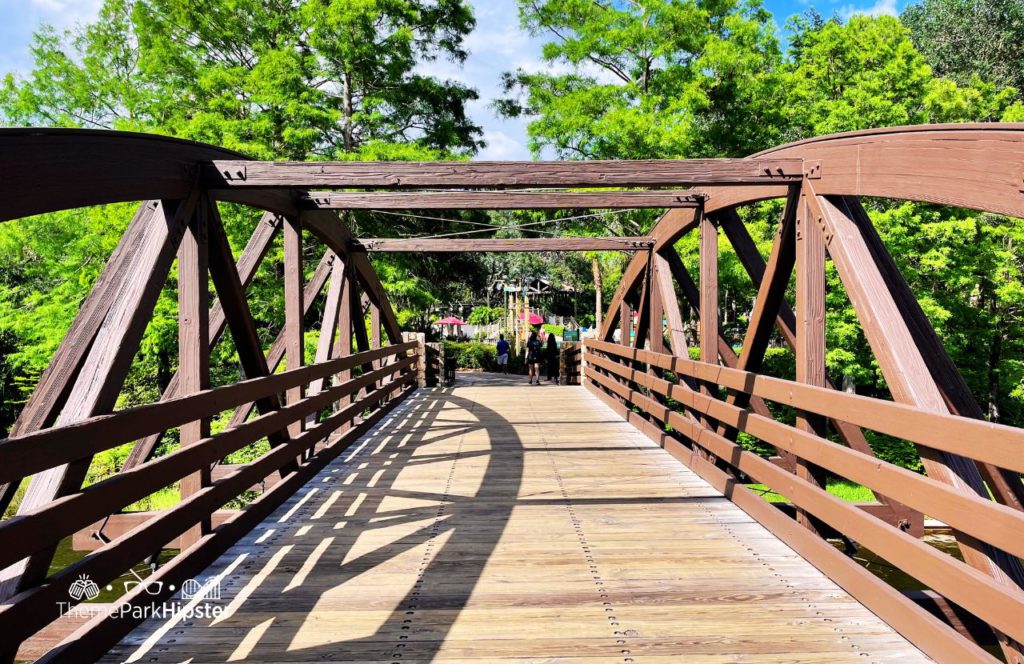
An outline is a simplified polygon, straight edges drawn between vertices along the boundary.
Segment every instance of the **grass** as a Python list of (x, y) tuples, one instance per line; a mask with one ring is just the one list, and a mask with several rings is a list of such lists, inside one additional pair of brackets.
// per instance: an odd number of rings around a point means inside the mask
[[(871, 489), (850, 481), (836, 478), (829, 480), (827, 487), (829, 493), (847, 502), (873, 502), (875, 499)], [(786, 497), (774, 492), (763, 484), (748, 484), (747, 487), (764, 497), (768, 502), (777, 503), (790, 502)]]

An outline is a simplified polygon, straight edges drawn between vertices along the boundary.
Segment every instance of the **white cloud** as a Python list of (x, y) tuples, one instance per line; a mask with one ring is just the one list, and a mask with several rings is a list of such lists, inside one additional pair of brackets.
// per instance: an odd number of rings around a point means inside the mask
[(884, 15), (896, 16), (899, 14), (897, 6), (897, 0), (877, 0), (873, 5), (866, 7), (859, 7), (852, 5), (844, 5), (839, 9), (839, 13), (845, 20), (855, 15), (879, 16)]

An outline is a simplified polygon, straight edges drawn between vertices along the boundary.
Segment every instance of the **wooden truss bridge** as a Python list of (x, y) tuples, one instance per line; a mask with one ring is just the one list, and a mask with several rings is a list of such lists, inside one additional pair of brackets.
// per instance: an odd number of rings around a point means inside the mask
[[(912, 660), (1024, 662), (1024, 430), (987, 422), (858, 201), (866, 196), (920, 201), (1024, 218), (1024, 125), (988, 124), (882, 129), (814, 138), (741, 159), (619, 162), (266, 163), (218, 148), (156, 136), (70, 130), (4, 130), (0, 220), (114, 202), (143, 201), (0, 451), (0, 507), (30, 478), (16, 515), (0, 523), (0, 652), (4, 660), (194, 662), (253, 661), (599, 661), (603, 662)], [(422, 338), (402, 335), (368, 251), (531, 251), (595, 248), (634, 252), (597, 338), (583, 343), (583, 386), (538, 386), (478, 374), (450, 388), (424, 388), (428, 357)], [(664, 208), (666, 212), (648, 237), (455, 242), (353, 238), (337, 210)], [(834, 264), (894, 399), (888, 402), (835, 390), (825, 375), (825, 257)], [(118, 398), (175, 258), (179, 304), (179, 369), (159, 402), (119, 410)], [(718, 322), (718, 244), (724, 235), (759, 291), (744, 339), (725, 338)], [(284, 330), (266, 350), (250, 310), (247, 288), (278, 235), (283, 237)], [(786, 200), (771, 256), (763, 260), (736, 209), (773, 197)], [(916, 474), (873, 457), (865, 429), (915, 443), (926, 473)], [(244, 251), (234, 256), (217, 210), (226, 201), (264, 211)], [(211, 388), (209, 350), (229, 335), (238, 354), (240, 381)], [(851, 558), (857, 543), (918, 582), (923, 590), (898, 590)], [(795, 351), (795, 381), (759, 373), (773, 330)], [(131, 453), (117, 475), (83, 487), (93, 454), (131, 443)], [(164, 549), (162, 565), (110, 604), (88, 600)], [(877, 501), (847, 503), (824, 491), (827, 475), (870, 487)], [(124, 508), (179, 482), (182, 502), (162, 511), (132, 512)], [(948, 525), (957, 545), (952, 553), (922, 540), (922, 514)], [(691, 275), (674, 246), (688, 232), (699, 233), (699, 274)], [(689, 359), (682, 309), (699, 318), (699, 360)], [(225, 456), (265, 439), (268, 450), (247, 464), (223, 464)], [(764, 459), (737, 444), (740, 432), (774, 446), (778, 455)], [(70, 538), (89, 553), (72, 563), (54, 564), (54, 552)], [(156, 612), (160, 607), (193, 605), (211, 602), (218, 615)], [(313, 363), (305, 362), (304, 333), (316, 323), (320, 331)], [(181, 445), (162, 457), (153, 452), (168, 431), (176, 431)], [(303, 249), (316, 241), (325, 247), (318, 266), (305, 266)], [(790, 502), (771, 505), (750, 486), (757, 482)], [(227, 427), (211, 432), (211, 419), (231, 412)], [(797, 412), (795, 427), (778, 417), (786, 408)], [(795, 307), (784, 295), (795, 274)]]

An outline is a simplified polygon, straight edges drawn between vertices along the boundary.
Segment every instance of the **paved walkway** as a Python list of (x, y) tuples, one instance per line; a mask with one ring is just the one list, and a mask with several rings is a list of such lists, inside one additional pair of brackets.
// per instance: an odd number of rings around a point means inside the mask
[(325, 661), (422, 662), (750, 662), (921, 661), (922, 654), (818, 571), (581, 387), (527, 386), (522, 380), (461, 373), (455, 388), (419, 391), (208, 570), (222, 579), (221, 617), (142, 625), (110, 653), (111, 661), (174, 662), (321, 662)]

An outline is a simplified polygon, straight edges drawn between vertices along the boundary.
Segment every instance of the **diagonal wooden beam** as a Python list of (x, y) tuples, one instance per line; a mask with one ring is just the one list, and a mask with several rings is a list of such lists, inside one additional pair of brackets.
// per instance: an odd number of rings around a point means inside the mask
[[(237, 262), (236, 273), (243, 290), (248, 288), (259, 266), (269, 250), (281, 224), (281, 217), (271, 213), (267, 213), (261, 218)], [(119, 472), (125, 472), (148, 460), (156, 446), (164, 434), (157, 433), (138, 441), (132, 449)], [(209, 311), (209, 344), (211, 348), (217, 345), (222, 336), (227, 324), (222, 302), (218, 299)], [(178, 395), (178, 375), (176, 371), (160, 398), (161, 402)]]
[[(304, 287), (303, 296), (304, 314), (308, 314), (319, 294), (327, 282), (335, 254), (329, 249), (324, 255), (310, 279)], [(283, 328), (275, 338), (266, 354), (266, 362), (271, 373), (275, 372), (284, 358), (285, 352), (285, 336)], [(236, 408), (226, 428), (232, 428), (245, 421), (250, 415), (255, 404), (250, 403)]]
[[(140, 206), (64, 337), (43, 373), (35, 389), (22, 409), (9, 434), (12, 437), (33, 432), (52, 425), (65, 403), (83, 362), (87, 356), (97, 333), (106, 317), (113, 300), (112, 294), (120, 290), (128, 276), (128, 266), (141, 249), (147, 236), (147, 226), (158, 222), (163, 210), (157, 201), (148, 201)], [(0, 485), (0, 513), (6, 510), (19, 486), (18, 481)]]
[[(850, 196), (835, 200), (848, 214), (857, 218), (859, 227), (863, 229), (864, 240), (883, 274), (898, 308), (911, 333), (922, 350), (923, 357), (936, 383), (952, 412), (962, 416), (980, 420), (985, 419), (984, 413), (932, 327), (918, 301), (887, 250), (859, 200)], [(1010, 471), (987, 464), (981, 464), (980, 469), (993, 494), (998, 501), (1024, 511), (1024, 485), (1019, 477)]]
[[(733, 208), (715, 213), (738, 257), (755, 286), (760, 289), (767, 267), (747, 229)], [(874, 456), (874, 452), (860, 428), (845, 421), (833, 419), (829, 421), (844, 444), (853, 449)], [(779, 305), (776, 327), (789, 348), (795, 352), (796, 346), (796, 332), (795, 315), (788, 302), (783, 299)], [(919, 535), (923, 526), (923, 516), (919, 513), (891, 500), (883, 495), (875, 494), (878, 501), (891, 507), (898, 514), (897, 522), (902, 523), (901, 527)], [(780, 450), (780, 462), (787, 467), (792, 467), (790, 454)], [(826, 379), (826, 384), (829, 388), (836, 389), (834, 385)]]
[(763, 277), (759, 285), (758, 293), (740, 355), (738, 369), (756, 372), (760, 371), (781, 304), (785, 301), (785, 295), (792, 273), (795, 261), (795, 225), (796, 211), (799, 204), (799, 189), (792, 188), (787, 199), (785, 211), (774, 241), (773, 248)]
[[(247, 301), (244, 284), (234, 262), (229, 243), (215, 203), (211, 199), (210, 204), (211, 223), (209, 227), (211, 256), (210, 261), (210, 270), (239, 359), (243, 379), (248, 379), (269, 376), (271, 372), (260, 342), (256, 324)], [(256, 406), (260, 413), (265, 414), (279, 409), (281, 405), (277, 395), (256, 401)], [(272, 447), (290, 442), (288, 432), (283, 430), (267, 437)], [(282, 476), (295, 467), (287, 466), (281, 470)]]
[[(143, 234), (137, 250), (121, 267), (125, 272), (125, 279), (106, 281), (98, 286), (104, 291), (97, 296), (108, 303), (105, 315), (57, 421), (61, 426), (112, 411), (176, 254), (183, 235), (196, 207), (200, 195), (197, 189), (184, 201), (165, 201), (148, 203), (156, 211), (148, 223), (140, 227), (133, 224), (134, 231)], [(91, 455), (74, 463), (55, 467), (33, 477), (17, 513), (29, 513), (59, 497), (78, 490), (86, 475), (91, 459)], [(47, 547), (0, 572), (0, 600), (38, 583), (46, 576), (56, 547)]]
[[(925, 411), (947, 413), (950, 409), (930, 372), (921, 347), (905, 320), (866, 238), (868, 232), (864, 227), (868, 220), (825, 198), (815, 196), (812, 188), (805, 185), (812, 223), (820, 224), (825, 237), (826, 246), (861, 323), (863, 331), (884, 375), (895, 401), (913, 405)], [(1024, 570), (1019, 559), (962, 533), (955, 532), (965, 562), (995, 579), (998, 583), (1017, 588), (1024, 587)], [(975, 462), (970, 459), (917, 446), (928, 477), (949, 484), (962, 493), (973, 493), (988, 498), (988, 492)], [(1004, 653), (1010, 661), (1024, 658), (1024, 648), (1008, 637), (997, 633)]]

